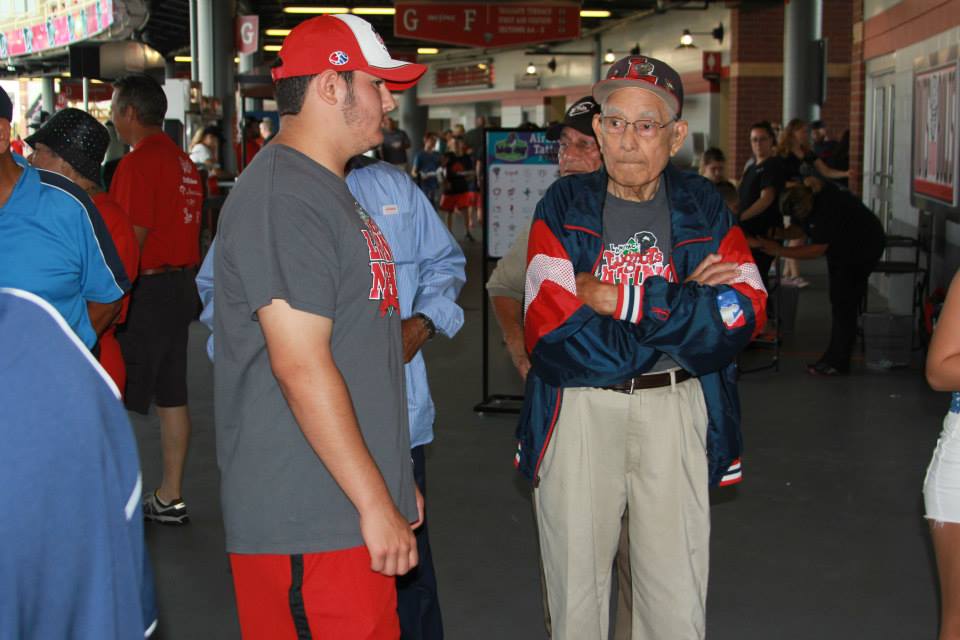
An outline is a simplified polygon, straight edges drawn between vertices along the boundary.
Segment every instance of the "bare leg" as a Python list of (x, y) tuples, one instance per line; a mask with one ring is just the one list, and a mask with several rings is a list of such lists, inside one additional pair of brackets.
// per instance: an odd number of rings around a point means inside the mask
[(939, 640), (960, 640), (960, 523), (938, 523), (931, 520), (931, 532), (936, 558), (941, 590), (941, 624)]
[(444, 211), (446, 218), (446, 222), (448, 229), (452, 234), (452, 222), (453, 218), (454, 210), (450, 210), (448, 211)]
[(156, 407), (161, 423), (161, 441), (163, 461), (163, 471), (161, 484), (157, 491), (158, 496), (162, 502), (168, 504), (182, 497), (182, 482), (185, 463), (188, 450), (191, 431), (191, 422), (187, 405), (173, 407)]

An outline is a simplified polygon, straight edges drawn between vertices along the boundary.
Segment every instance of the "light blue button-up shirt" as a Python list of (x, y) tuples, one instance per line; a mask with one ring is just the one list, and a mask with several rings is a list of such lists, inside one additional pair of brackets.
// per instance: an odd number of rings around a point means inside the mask
[[(453, 338), (463, 324), (463, 310), (455, 302), (465, 281), (465, 256), (427, 199), (410, 177), (387, 163), (378, 162), (349, 172), (346, 180), (348, 188), (363, 207), (375, 220), (389, 242), (395, 260), (402, 319), (420, 313), (430, 318), (440, 334)], [(435, 409), (429, 388), (423, 355), (419, 351), (405, 367), (405, 372), (411, 448), (432, 442)], [(213, 298), (213, 271), (214, 241), (197, 276), (198, 289), (204, 306), (200, 319), (212, 332), (214, 311)], [(207, 342), (207, 355), (213, 360), (213, 334)]]

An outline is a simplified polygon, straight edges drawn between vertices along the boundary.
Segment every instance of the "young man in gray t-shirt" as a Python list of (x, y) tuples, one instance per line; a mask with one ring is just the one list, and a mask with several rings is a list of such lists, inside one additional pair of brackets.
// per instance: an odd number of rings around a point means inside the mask
[(393, 253), (379, 228), (350, 194), (342, 178), (347, 159), (381, 143), (380, 117), (397, 106), (390, 92), (412, 86), (426, 68), (393, 60), (368, 22), (351, 15), (318, 17), (301, 23), (287, 38), (273, 72), (282, 127), (272, 143), (253, 160), (228, 198), (220, 226), (215, 264), (215, 388), (217, 445), (224, 519), (243, 638), (291, 636), (398, 638), (395, 579), (418, 563), (411, 523), (416, 526), (423, 505), (413, 482), (405, 399), (399, 308)]

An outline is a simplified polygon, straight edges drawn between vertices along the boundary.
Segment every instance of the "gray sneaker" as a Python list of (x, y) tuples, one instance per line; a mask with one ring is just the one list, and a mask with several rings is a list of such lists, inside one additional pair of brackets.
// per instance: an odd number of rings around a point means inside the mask
[(154, 491), (143, 499), (142, 507), (145, 520), (152, 521), (164, 524), (179, 525), (185, 524), (189, 522), (189, 518), (186, 507), (185, 502), (179, 498), (170, 504), (165, 504), (159, 499)]

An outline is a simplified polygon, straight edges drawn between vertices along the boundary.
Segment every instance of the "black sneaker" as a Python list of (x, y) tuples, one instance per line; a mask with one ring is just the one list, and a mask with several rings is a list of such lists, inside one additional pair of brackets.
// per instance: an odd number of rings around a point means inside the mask
[(189, 522), (186, 506), (183, 500), (178, 498), (170, 504), (165, 504), (157, 497), (156, 492), (153, 492), (143, 499), (142, 507), (145, 520), (152, 521), (164, 524), (179, 525), (185, 524)]

